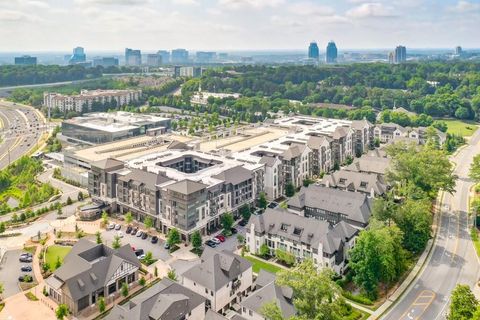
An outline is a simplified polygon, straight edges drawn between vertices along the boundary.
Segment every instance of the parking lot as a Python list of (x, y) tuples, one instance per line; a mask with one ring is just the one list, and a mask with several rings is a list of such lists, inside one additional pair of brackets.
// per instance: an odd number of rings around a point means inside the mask
[(33, 272), (21, 272), (20, 270), (21, 266), (26, 265), (32, 266), (32, 263), (25, 263), (19, 262), (19, 258), (23, 250), (10, 250), (12, 251), (7, 251), (4, 255), (0, 265), (0, 282), (4, 284), (3, 298), (7, 298), (20, 292), (20, 289), (18, 283), (18, 277), (21, 275), (28, 274), (34, 277)]

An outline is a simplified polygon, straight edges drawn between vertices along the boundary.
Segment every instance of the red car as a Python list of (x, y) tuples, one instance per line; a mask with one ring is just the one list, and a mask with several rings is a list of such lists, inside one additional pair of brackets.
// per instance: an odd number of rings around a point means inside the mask
[(220, 234), (215, 237), (215, 238), (222, 242), (225, 242), (226, 239), (224, 235)]

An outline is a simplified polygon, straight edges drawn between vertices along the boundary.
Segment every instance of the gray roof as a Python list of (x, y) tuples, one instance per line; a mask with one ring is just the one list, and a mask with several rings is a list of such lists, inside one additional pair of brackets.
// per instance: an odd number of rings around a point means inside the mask
[[(340, 229), (332, 228), (327, 221), (304, 217), (291, 213), (288, 210), (279, 208), (273, 209), (268, 208), (262, 215), (252, 215), (248, 224), (247, 231), (254, 223), (254, 231), (260, 233), (264, 233), (281, 236), (286, 239), (302, 243), (318, 248), (321, 243), (325, 253), (332, 254), (339, 250), (342, 240), (349, 239), (356, 234), (357, 230), (344, 222), (340, 222), (341, 226)], [(264, 285), (262, 278), (259, 283)], [(341, 233), (341, 229), (345, 231), (345, 234)]]
[(352, 123), (352, 128), (356, 130), (362, 130), (366, 127), (373, 127), (372, 123), (365, 119), (361, 119), (363, 120), (353, 120)]
[(179, 181), (166, 186), (167, 189), (180, 193), (185, 194), (191, 194), (206, 188), (207, 186), (205, 184), (187, 179), (184, 180), (180, 181)]
[(297, 157), (301, 156), (306, 147), (306, 145), (302, 144), (293, 144), (281, 154), (281, 157), (285, 160), (290, 160)]
[(323, 145), (325, 141), (329, 143), (331, 139), (326, 136), (310, 136), (307, 142), (307, 146), (311, 148), (312, 149), (319, 149)]
[(268, 272), (262, 270), (259, 276), (265, 279), (271, 280), (263, 286), (259, 287), (246, 298), (240, 302), (240, 305), (261, 315), (261, 311), (264, 304), (268, 303), (275, 302), (282, 312), (283, 318), (287, 319), (296, 314), (296, 310), (292, 302), (293, 289), (286, 287), (282, 287), (275, 284), (275, 274), (266, 275)]
[(309, 187), (304, 187), (294, 196), (287, 203), (289, 207), (303, 208), (308, 207), (322, 209), (328, 211), (345, 215), (351, 220), (365, 224), (367, 224), (371, 214), (371, 200), (365, 194), (346, 191), (314, 185), (310, 185)]
[(390, 165), (391, 159), (384, 157), (369, 156), (370, 154), (363, 156), (360, 158), (355, 159), (353, 163), (345, 167), (344, 170), (349, 171), (358, 172), (373, 173), (380, 174), (384, 175), (387, 171)]
[(266, 166), (271, 167), (274, 165), (277, 159), (276, 157), (270, 156), (262, 156), (262, 157), (259, 162), (261, 164), (266, 164)]
[(53, 273), (52, 277), (66, 285), (71, 297), (75, 301), (92, 292), (105, 286), (120, 266), (124, 262), (138, 268), (142, 266), (128, 244), (120, 248), (115, 250), (102, 244), (97, 244), (85, 239), (80, 239), (65, 258), (62, 266)]
[(408, 130), (402, 126), (395, 123), (382, 123), (376, 126), (383, 130), (381, 131), (388, 130), (394, 131), (396, 129), (402, 132), (406, 132)]
[(339, 139), (347, 136), (349, 128), (344, 127), (340, 126), (336, 128), (332, 135), (333, 139)]
[(135, 182), (139, 184), (144, 184), (148, 188), (155, 191), (156, 186), (172, 180), (162, 175), (146, 171), (140, 169), (132, 168), (130, 172), (123, 176), (119, 175), (117, 180), (123, 181), (127, 181), (127, 182), (131, 181)]
[(325, 176), (322, 180), (322, 184), (329, 187), (333, 187), (344, 188), (350, 191), (357, 191), (366, 193), (370, 193), (372, 188), (376, 195), (383, 195), (387, 190), (387, 184), (384, 180), (383, 176), (379, 174), (353, 171), (339, 170)]
[(96, 161), (91, 164), (92, 167), (96, 167), (107, 171), (120, 169), (124, 167), (124, 163), (122, 161), (111, 158), (107, 158), (102, 160)]
[(228, 283), (247, 270), (252, 267), (251, 263), (247, 260), (226, 250), (222, 251), (219, 251), (209, 247), (206, 247), (201, 256), (201, 263), (194, 266), (181, 275), (211, 290), (217, 291)]
[(116, 305), (105, 319), (110, 320), (176, 320), (180, 319), (196, 308), (200, 305), (205, 302), (205, 298), (189, 289), (165, 277), (158, 283), (133, 298), (127, 303), (123, 305)]
[(188, 145), (182, 142), (176, 141), (172, 141), (167, 147), (167, 149), (174, 149), (189, 150), (191, 149)]
[(249, 170), (240, 165), (235, 167), (225, 170), (218, 174), (212, 177), (223, 181), (228, 184), (229, 183), (233, 184), (231, 185), (236, 185), (245, 181), (252, 179), (252, 172)]

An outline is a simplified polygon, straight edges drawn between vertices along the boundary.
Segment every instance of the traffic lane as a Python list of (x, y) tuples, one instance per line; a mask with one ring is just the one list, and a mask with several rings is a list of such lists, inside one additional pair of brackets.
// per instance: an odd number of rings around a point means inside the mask
[[(129, 244), (137, 250), (139, 249), (143, 249), (145, 253), (152, 252), (153, 259), (159, 259), (165, 262), (171, 258), (171, 256), (168, 251), (168, 250), (164, 248), (164, 240), (160, 239), (158, 241), (155, 245), (151, 243), (151, 236), (144, 240), (134, 235), (126, 234), (125, 230), (127, 229), (123, 225), (120, 231), (125, 235), (121, 239), (122, 245)], [(106, 230), (101, 233), (103, 242), (107, 245), (111, 246), (118, 231), (114, 230)]]
[(32, 266), (32, 263), (25, 263), (19, 262), (19, 258), (22, 252), (25, 252), (21, 250), (11, 250), (6, 252), (1, 262), (0, 282), (4, 284), (3, 298), (7, 298), (20, 292), (18, 281), (18, 277), (21, 275), (28, 274), (34, 277), (33, 272), (21, 272), (20, 267), (25, 265)]

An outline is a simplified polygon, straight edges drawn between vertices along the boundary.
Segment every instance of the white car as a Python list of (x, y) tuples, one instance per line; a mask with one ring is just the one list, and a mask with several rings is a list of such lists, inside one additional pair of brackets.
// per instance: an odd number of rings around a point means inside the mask
[(217, 244), (217, 245), (221, 243), (221, 241), (219, 239), (215, 238), (211, 238), (210, 240)]
[(122, 231), (118, 231), (117, 234), (118, 237), (123, 238), (124, 235)]
[(138, 230), (136, 234), (136, 237), (141, 237), (143, 235), (143, 231), (142, 230)]
[(120, 230), (121, 229), (121, 225), (120, 224), (116, 224), (115, 226), (115, 230)]
[(115, 227), (115, 223), (110, 223), (108, 226), (108, 230), (113, 230)]

